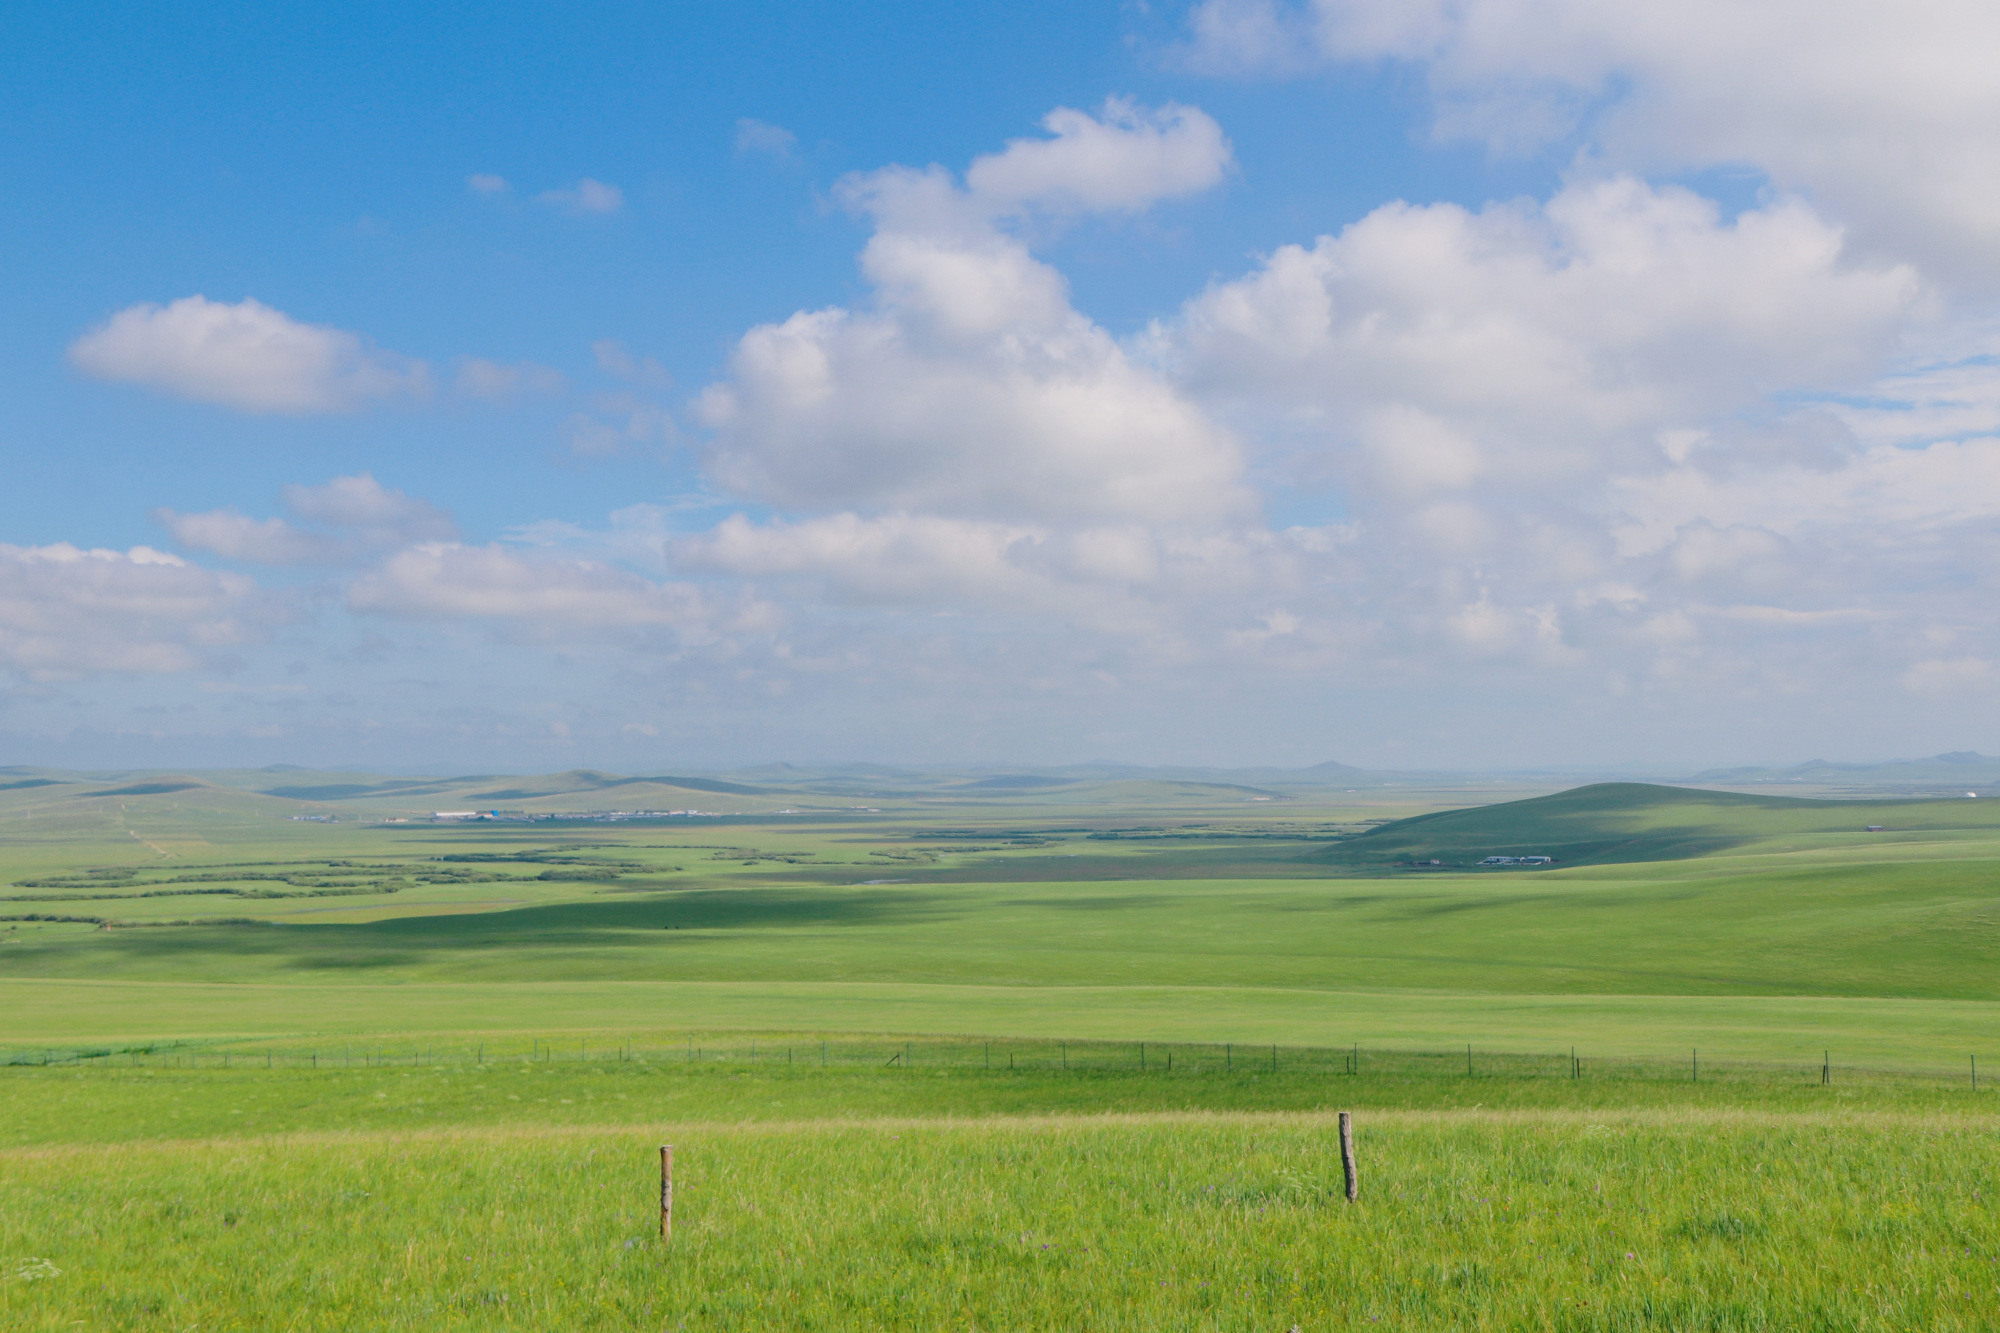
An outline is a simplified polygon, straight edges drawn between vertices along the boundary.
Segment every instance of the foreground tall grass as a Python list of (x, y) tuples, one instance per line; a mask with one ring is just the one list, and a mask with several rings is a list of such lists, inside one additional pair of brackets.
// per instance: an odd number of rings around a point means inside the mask
[[(0, 1151), (0, 1326), (10, 1329), (1292, 1329), (1989, 1329), (2000, 1325), (2000, 1225), (1992, 1208), (2000, 1121), (1974, 1113), (1757, 1111), (1663, 1105), (1654, 1109), (1365, 1111), (1358, 1117), (1363, 1199), (1345, 1204), (1331, 1114), (1210, 1112), (994, 1119), (463, 1127), (46, 1147)], [(676, 1233), (664, 1249), (655, 1234), (656, 1144), (676, 1144)]]

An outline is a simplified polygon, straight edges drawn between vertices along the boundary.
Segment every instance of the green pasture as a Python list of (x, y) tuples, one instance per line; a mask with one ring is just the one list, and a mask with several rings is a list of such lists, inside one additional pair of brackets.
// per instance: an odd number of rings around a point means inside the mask
[[(451, 885), (440, 892), (530, 896), (541, 887), (555, 900), (481, 911), (470, 901), (376, 921), (302, 923), (294, 904), (346, 905), (348, 898), (274, 900), (281, 924), (195, 924), (172, 928), (38, 930), (36, 922), (0, 923), (0, 975), (218, 981), (797, 981), (1060, 987), (1121, 985), (1231, 988), (1473, 990), (1504, 994), (1822, 995), (2000, 999), (2000, 858), (1854, 864), (1806, 857), (1739, 858), (1726, 875), (1712, 861), (1543, 873), (1346, 879), (1182, 879), (804, 884), (779, 873), (744, 874), (736, 884), (674, 890), (666, 884)], [(125, 910), (99, 902), (47, 903), (52, 915)], [(133, 922), (177, 899), (150, 898), (124, 919)], [(249, 899), (226, 910), (248, 917), (266, 902)]]
[[(852, 809), (782, 814), (778, 796), (731, 791), (732, 819), (453, 825), (354, 820), (349, 803), (521, 791), (529, 805), (657, 795), (609, 775), (573, 774), (506, 787), (484, 778), (424, 790), (326, 775), (73, 781), (0, 790), (0, 1326), (10, 1328), (1471, 1329), (1985, 1329), (2000, 1324), (2000, 1230), (1991, 1211), (2000, 1090), (1971, 1074), (2000, 1075), (2000, 803), (1808, 802), (1623, 785), (1476, 809), (1467, 797), (1334, 793), (1284, 800), (1199, 784), (1101, 784), (1062, 803), (1036, 787), (951, 800), (932, 791)], [(656, 1147), (676, 1145), (677, 1233), (670, 1249), (654, 1235)], [(1363, 1198), (1342, 1201), (1332, 1115), (1359, 1118)], [(1501, 854), (1559, 856), (1549, 869), (1475, 870)], [(344, 817), (329, 825), (277, 814), (318, 800)]]
[(1576, 1046), (1587, 1055), (1680, 1059), (1691, 1047), (1722, 1058), (1816, 1066), (1827, 1049), (1845, 1062), (1957, 1073), (1970, 1057), (1990, 1058), (2000, 1074), (2000, 1012), (1988, 1002), (1857, 997), (1498, 995), (1481, 992), (1287, 990), (1267, 987), (1076, 987), (794, 982), (254, 983), (163, 983), (32, 978), (0, 980), (0, 1004), (8, 1015), (0, 1053), (109, 1044), (124, 1048), (173, 1037), (204, 1040), (267, 1039), (297, 1050), (379, 1041), (405, 1051), (413, 1041), (469, 1047), (483, 1040), (661, 1041), (660, 1033), (698, 1027), (748, 1034), (767, 1031), (892, 1034), (982, 1034), (996, 1038), (1267, 1043), (1450, 1050), (1470, 1042), (1487, 1052), (1556, 1055)]
[(1477, 1049), (1007, 1039), (994, 1041), (850, 1034), (708, 1032), (635, 1034), (607, 1042), (602, 1034), (376, 1036), (308, 1045), (256, 1040), (105, 1045), (9, 1052), (0, 1067), (0, 1148), (338, 1132), (387, 1132), (469, 1127), (625, 1125), (640, 1121), (739, 1123), (921, 1116), (970, 1119), (1127, 1113), (1454, 1109), (1681, 1111), (1752, 1110), (1810, 1115), (1910, 1113), (1982, 1119), (2000, 1114), (1993, 1068), (1976, 1086), (1967, 1067), (1912, 1070), (1838, 1062), (1629, 1057), (1591, 1051), (1522, 1053)]
[[(1333, 1118), (1327, 1112), (721, 1123), (659, 1121), (588, 1127), (408, 1128), (0, 1150), (0, 1322), (9, 1328), (392, 1329), (1478, 1329), (1987, 1329), (2000, 1317), (1992, 1119), (1900, 1112), (1833, 1114), (1667, 1109), (1360, 1111), (1361, 1201), (1344, 1202)], [(656, 1144), (675, 1145), (675, 1229), (670, 1245), (657, 1236)]]
[[(1660, 1054), (1695, 1045), (1740, 1058), (1799, 1059), (1832, 1046), (1859, 1060), (1951, 1065), (2000, 1044), (2000, 804), (1988, 801), (1833, 803), (1625, 786), (1392, 822), (1365, 806), (1262, 807), (1192, 816), (966, 807), (860, 820), (794, 817), (593, 827), (275, 824), (220, 806), (197, 820), (166, 807), (185, 793), (129, 798), (121, 838), (76, 834), (0, 841), (0, 990), (8, 999), (0, 1047), (83, 1038), (550, 1030), (615, 1032), (702, 1027), (1220, 1041), (1351, 1042)], [(1491, 872), (1341, 863), (1357, 847), (1475, 825), (1483, 847), (1534, 845), (1536, 831), (1593, 818), (1606, 838), (1641, 824), (1682, 846), (1726, 815), (1742, 841), (1695, 857)], [(62, 802), (40, 796), (42, 823), (59, 824)]]

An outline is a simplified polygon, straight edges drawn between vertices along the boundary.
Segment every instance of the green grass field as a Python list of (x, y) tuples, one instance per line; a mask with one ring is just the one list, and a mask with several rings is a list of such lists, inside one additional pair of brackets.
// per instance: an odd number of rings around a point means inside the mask
[[(1987, 1205), (2000, 1103), (1969, 1079), (1975, 1057), (2000, 1064), (2000, 806), (1988, 800), (1813, 802), (1622, 785), (1484, 808), (1433, 792), (1267, 796), (1181, 784), (910, 799), (797, 814), (739, 790), (732, 818), (470, 824), (291, 821), (282, 812), (338, 797), (175, 781), (85, 783), (0, 788), (0, 1221), (0, 1325), (11, 1328), (1982, 1328), (2000, 1324), (2000, 1251)], [(648, 1235), (651, 1149), (669, 1139), (682, 1155), (682, 1230), (668, 1255)], [(1329, 1115), (1344, 1107), (1362, 1116), (1366, 1194), (1352, 1209), (1338, 1199)], [(618, 785), (603, 775), (563, 775), (544, 806)], [(1558, 856), (1548, 869), (1475, 870), (1486, 854)]]
[[(2000, 1227), (1990, 1196), (1999, 1121), (1979, 1094), (1896, 1084), (1827, 1089), (1744, 1070), (1705, 1086), (1644, 1072), (1572, 1082), (1511, 1070), (1456, 1080), (1428, 1071), (1371, 1074), (834, 1068), (777, 1065), (498, 1061), (321, 1069), (13, 1069), (0, 1072), (20, 1145), (0, 1150), (0, 1318), (8, 1328), (342, 1328), (1259, 1329), (1263, 1328), (1982, 1329), (2000, 1316)], [(1343, 1201), (1332, 1104), (1356, 1107), (1362, 1198)], [(675, 1236), (656, 1237), (656, 1144), (675, 1145)]]

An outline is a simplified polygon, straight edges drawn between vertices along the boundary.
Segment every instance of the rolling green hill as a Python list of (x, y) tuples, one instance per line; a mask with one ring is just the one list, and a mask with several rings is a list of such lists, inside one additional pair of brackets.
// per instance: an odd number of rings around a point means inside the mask
[(1860, 832), (1879, 825), (1885, 835), (2000, 827), (2000, 801), (1921, 799), (1874, 801), (1834, 801), (1744, 794), (1637, 783), (1601, 783), (1546, 796), (1475, 808), (1435, 812), (1388, 823), (1338, 845), (1320, 859), (1363, 868), (1437, 861), (1444, 867), (1467, 868), (1490, 856), (1550, 856), (1557, 866), (1679, 860), (1767, 843), (1779, 851), (1788, 837)]

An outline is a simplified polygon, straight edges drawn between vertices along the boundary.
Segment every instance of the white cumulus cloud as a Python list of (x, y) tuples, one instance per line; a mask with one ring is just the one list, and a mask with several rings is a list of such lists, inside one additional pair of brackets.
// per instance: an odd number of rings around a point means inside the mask
[(202, 569), (144, 546), (124, 551), (79, 548), (67, 543), (26, 547), (0, 543), (0, 664), (19, 676), (36, 681), (64, 680), (104, 672), (144, 673), (183, 671), (203, 666), (217, 650), (259, 639), (278, 616), (278, 610), (245, 576)]
[(142, 385), (189, 399), (257, 413), (315, 413), (348, 411), (377, 400), (427, 395), (431, 379), (423, 363), (369, 346), (359, 335), (327, 326), (304, 323), (250, 298), (231, 305), (195, 295), (165, 305), (141, 304), (124, 309), (71, 345), (68, 356), (75, 367), (97, 378)]
[(1989, 130), (2000, 113), (2000, 80), (1993, 79), (1991, 53), (2000, 46), (2000, 10), (1976, 0), (1695, 0), (1673, 5), (1618, 4), (1589, 0), (1208, 0), (1194, 10), (1192, 63), (1211, 70), (1292, 72), (1318, 62), (1407, 61), (1424, 69), (1436, 96), (1440, 133), (1487, 140), (1504, 149), (1532, 148), (1578, 136), (1609, 162), (1641, 170), (1751, 164), (1855, 228), (1863, 239), (1985, 286), (2000, 245), (2000, 143)]
[(1926, 300), (1926, 288), (1907, 267), (1852, 262), (1844, 255), (1841, 232), (1795, 201), (1781, 201), (1724, 222), (1713, 204), (1687, 191), (1615, 178), (1575, 183), (1541, 206), (1390, 205), (1309, 246), (1286, 245), (1245, 278), (1216, 285), (1152, 334), (1154, 352), (1206, 401), (1232, 404), (1311, 448), (1356, 451), (1359, 464), (1338, 463), (1344, 480), (1411, 494), (1606, 471), (1656, 457), (1661, 432), (1700, 427), (1777, 392), (1853, 385), (1870, 377)]
[[(1037, 147), (1060, 151), (1003, 173), (990, 196), (959, 187), (941, 168), (918, 172), (895, 168), (847, 182), (844, 195), (874, 218), (877, 228), (860, 261), (875, 294), (870, 308), (808, 311), (746, 333), (730, 359), (730, 377), (702, 394), (699, 415), (715, 432), (708, 465), (718, 486), (784, 508), (900, 510), (1002, 520), (1064, 516), (1210, 520), (1250, 508), (1235, 441), (1161, 378), (1133, 361), (1114, 338), (1071, 306), (1063, 278), (989, 218), (1031, 200), (1118, 210), (1191, 187), (1192, 175), (1159, 167), (1162, 140), (1180, 132), (1134, 110)], [(1081, 194), (1084, 162), (1123, 182), (1095, 195)], [(1029, 150), (1018, 144), (986, 164)]]
[(964, 173), (967, 191), (981, 206), (999, 213), (1030, 206), (1060, 213), (1126, 212), (1145, 208), (1160, 200), (1204, 191), (1220, 183), (1232, 162), (1232, 148), (1216, 121), (1198, 108), (1170, 103), (1153, 110), (1128, 99), (1111, 98), (1096, 115), (1061, 107), (1044, 116), (1042, 126), (1052, 138), (1012, 140), (1001, 152), (976, 158)]

